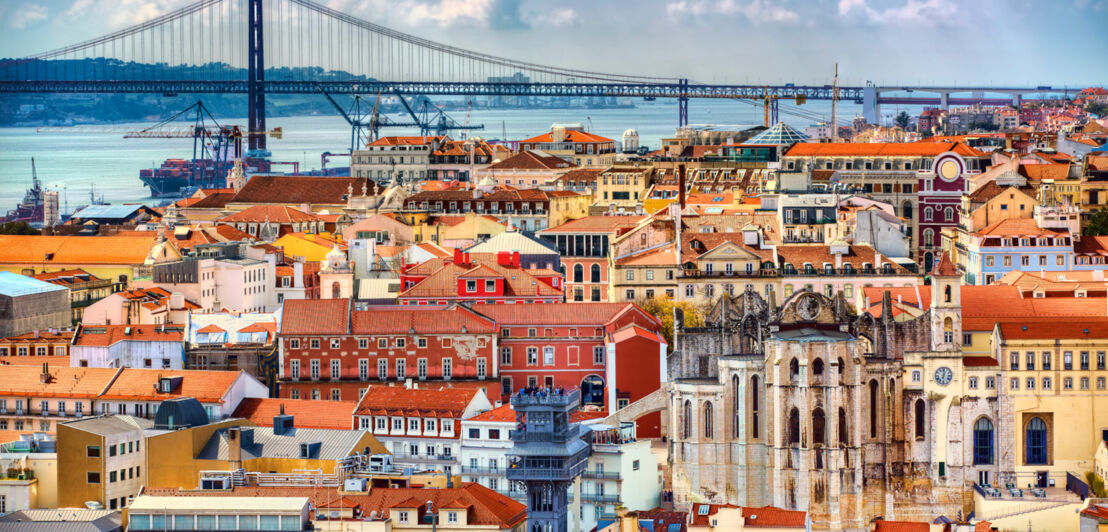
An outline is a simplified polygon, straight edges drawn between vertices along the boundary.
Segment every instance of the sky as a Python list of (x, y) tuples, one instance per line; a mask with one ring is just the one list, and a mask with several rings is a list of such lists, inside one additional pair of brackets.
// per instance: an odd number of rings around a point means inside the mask
[[(1108, 0), (558, 0), (315, 0), (340, 11), (428, 39), (484, 53), (564, 67), (625, 74), (686, 77), (702, 83), (767, 83), (828, 84), (837, 61), (842, 85), (859, 85), (871, 80), (878, 85), (945, 84), (984, 86), (1017, 85), (1087, 86), (1108, 84), (1108, 30)], [(195, 0), (0, 0), (0, 57), (17, 57), (54, 49), (125, 28), (189, 4)]]

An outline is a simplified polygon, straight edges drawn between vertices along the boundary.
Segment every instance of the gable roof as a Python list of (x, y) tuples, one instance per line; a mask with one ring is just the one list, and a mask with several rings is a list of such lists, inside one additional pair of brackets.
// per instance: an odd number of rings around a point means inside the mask
[(630, 216), (590, 216), (568, 221), (560, 225), (542, 230), (538, 234), (571, 233), (618, 233), (624, 230), (633, 228), (646, 217), (641, 215), (634, 215)]
[(457, 419), (462, 417), (467, 407), (481, 390), (447, 387), (431, 388), (407, 388), (402, 386), (374, 385), (370, 384), (358, 403), (353, 414), (362, 416), (375, 415), (383, 416), (387, 415), (413, 417), (434, 417), (448, 419), (453, 418)]
[(526, 518), (526, 505), (479, 484), (465, 481), (454, 488), (375, 488), (368, 496), (369, 500), (363, 508), (363, 513), (370, 511), (386, 512), (391, 508), (414, 508), (410, 505), (413, 500), (417, 508), (421, 507), (430, 499), (434, 508), (441, 508), (448, 504), (459, 502), (471, 506), (471, 510), (467, 516), (467, 522), (472, 525), (494, 526), (502, 530), (513, 529), (523, 523)]
[[(188, 370), (163, 370), (123, 368), (119, 375), (105, 392), (99, 397), (103, 399), (126, 400), (164, 400), (182, 397), (191, 397), (202, 403), (220, 403), (240, 376), (253, 379), (242, 371)], [(158, 392), (157, 386), (161, 377), (182, 377), (180, 384), (170, 392)]]
[(472, 253), (518, 252), (524, 255), (558, 255), (557, 251), (541, 241), (518, 231), (509, 230), (496, 235), (465, 250)]
[(358, 403), (354, 401), (324, 401), (301, 399), (264, 398), (244, 398), (231, 417), (247, 419), (259, 426), (271, 427), (275, 416), (280, 415), (283, 408), (284, 414), (294, 416), (294, 425), (303, 428), (334, 429), (351, 429), (353, 413)]
[(343, 177), (324, 177), (257, 175), (251, 177), (229, 203), (265, 203), (299, 205), (304, 204), (345, 204), (347, 191), (352, 190), (354, 194), (360, 194), (364, 185), (370, 192), (374, 188), (367, 178)]
[(262, 223), (267, 221), (276, 224), (288, 224), (298, 222), (304, 222), (321, 221), (320, 217), (283, 205), (254, 205), (244, 210), (221, 217), (216, 221), (225, 223), (240, 222)]
[(544, 152), (538, 152), (526, 150), (512, 156), (504, 160), (489, 166), (486, 170), (497, 171), (526, 170), (551, 170), (575, 168), (577, 165), (555, 156), (550, 155)]
[(459, 333), (464, 326), (466, 333), (472, 334), (491, 333), (496, 332), (496, 324), (491, 320), (464, 306), (435, 307), (427, 306), (391, 306), (373, 307), (369, 310), (357, 310), (352, 313), (352, 332), (356, 334), (407, 334), (414, 330), (416, 334), (443, 333)]
[(312, 334), (344, 334), (349, 332), (350, 316), (350, 299), (286, 299), (283, 303), (280, 331), (281, 335)]
[(141, 324), (136, 325), (83, 325), (78, 328), (73, 341), (73, 346), (92, 347), (107, 347), (123, 341), (134, 342), (165, 342), (181, 344), (184, 337), (184, 326)]
[(562, 290), (549, 285), (522, 268), (498, 265), (496, 255), (488, 253), (470, 254), (470, 262), (466, 264), (457, 264), (438, 259), (432, 259), (418, 265), (407, 272), (412, 275), (426, 275), (426, 277), (401, 293), (401, 297), (458, 297), (458, 279), (479, 265), (491, 270), (492, 274), (504, 280), (504, 297), (558, 296), (562, 294)]
[(22, 264), (31, 263), (42, 266), (53, 264), (110, 265), (134, 265), (141, 264), (145, 261), (156, 241), (156, 232), (150, 231), (148, 236), (118, 236), (82, 236), (0, 235), (0, 263)]
[[(565, 138), (560, 142), (575, 143), (598, 143), (613, 142), (611, 139), (597, 135), (578, 129), (573, 129), (565, 128)], [(520, 141), (521, 144), (528, 143), (549, 143), (554, 142), (553, 135), (553, 131)]]

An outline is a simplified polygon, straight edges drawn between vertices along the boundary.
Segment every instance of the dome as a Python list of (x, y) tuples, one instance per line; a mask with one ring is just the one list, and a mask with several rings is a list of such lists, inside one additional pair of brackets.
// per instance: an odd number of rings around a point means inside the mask
[(634, 129), (628, 129), (623, 132), (623, 136), (638, 136), (638, 132)]

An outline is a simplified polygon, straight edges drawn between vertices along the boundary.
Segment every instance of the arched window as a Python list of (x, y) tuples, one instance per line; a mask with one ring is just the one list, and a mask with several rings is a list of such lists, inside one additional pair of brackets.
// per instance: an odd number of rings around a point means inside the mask
[(925, 423), (926, 413), (925, 404), (923, 399), (918, 399), (915, 403), (915, 415), (914, 419), (915, 427), (915, 437), (921, 439), (925, 437), (925, 433), (926, 421)]
[(583, 282), (583, 267), (580, 263), (573, 266), (573, 282), (578, 283)]
[(759, 421), (760, 405), (760, 398), (759, 400), (760, 390), (759, 379), (756, 375), (751, 377), (751, 389), (752, 431), (752, 438), (760, 438), (760, 425)]
[(994, 435), (994, 427), (992, 423), (988, 418), (982, 417), (974, 424), (973, 445), (973, 453), (974, 464), (993, 464)]
[(813, 363), (812, 370), (813, 374), (819, 376), (823, 375), (824, 369), (824, 363), (821, 358), (816, 358)]
[(341, 298), (341, 290), (340, 283), (336, 281), (332, 283), (331, 292), (331, 296), (333, 299), (337, 299)]
[(1026, 434), (1026, 464), (1047, 464), (1047, 427), (1045, 422), (1039, 417), (1033, 417), (1027, 425)]
[(733, 432), (732, 437), (739, 438), (742, 420), (740, 416), (741, 412), (740, 408), (742, 403), (741, 391), (740, 389), (738, 376), (732, 376), (731, 382), (733, 399), (732, 406), (733, 420), (732, 424)]
[(849, 446), (849, 433), (847, 423), (846, 410), (840, 406), (838, 414), (838, 445), (841, 447)]
[(790, 378), (797, 378), (799, 375), (799, 364), (798, 359), (794, 358), (790, 360)]
[(930, 229), (926, 229), (923, 233), (922, 243), (924, 247), (931, 247), (934, 242), (934, 231)]
[(800, 431), (799, 412), (797, 408), (793, 408), (790, 412), (789, 416), (788, 431), (788, 444), (800, 444)]
[(944, 318), (944, 342), (948, 344), (953, 343), (954, 341), (953, 321), (951, 317)]
[(954, 217), (954, 212), (953, 208), (949, 207), (947, 207), (944, 211), (944, 215), (945, 221), (953, 221)]
[(704, 420), (704, 437), (707, 439), (712, 439), (714, 431), (713, 422), (713, 407), (711, 402), (706, 402), (703, 410)]
[(913, 212), (912, 204), (908, 201), (904, 201), (902, 205), (902, 217), (911, 221)]
[(817, 444), (824, 445), (826, 444), (825, 437), (825, 416), (823, 411), (821, 408), (817, 408), (813, 411), (812, 418), (812, 447)]
[(944, 289), (944, 303), (952, 303), (952, 289), (951, 285), (947, 284)]
[(683, 426), (682, 433), (683, 439), (691, 439), (691, 401), (686, 400), (683, 407)]
[(871, 380), (869, 386), (869, 406), (870, 428), (870, 437), (874, 439), (877, 435), (878, 407), (878, 384), (876, 380)]
[(927, 207), (924, 211), (924, 217), (925, 221), (931, 221), (933, 217), (933, 210), (931, 207)]
[(593, 264), (590, 269), (590, 282), (597, 283), (601, 282), (601, 269), (599, 264)]

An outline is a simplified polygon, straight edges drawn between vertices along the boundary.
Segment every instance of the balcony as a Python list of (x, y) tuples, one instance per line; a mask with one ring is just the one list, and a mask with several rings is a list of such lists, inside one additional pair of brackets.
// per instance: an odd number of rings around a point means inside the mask
[(597, 479), (616, 480), (620, 480), (621, 476), (616, 472), (603, 472), (597, 471), (587, 470), (582, 473), (583, 478)]
[(457, 461), (455, 455), (438, 454), (429, 454), (392, 453), (394, 461), (430, 463), (449, 462)]
[(609, 494), (583, 493), (581, 499), (585, 502), (611, 503), (615, 503), (619, 502), (619, 495)]
[(491, 475), (502, 476), (505, 470), (501, 468), (478, 467), (468, 466), (461, 466), (461, 472), (464, 474), (468, 474)]

